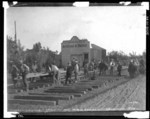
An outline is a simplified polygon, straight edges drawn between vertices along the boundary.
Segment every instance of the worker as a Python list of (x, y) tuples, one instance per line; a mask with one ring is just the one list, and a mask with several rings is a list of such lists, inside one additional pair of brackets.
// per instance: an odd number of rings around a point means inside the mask
[(114, 59), (112, 59), (110, 63), (110, 75), (114, 75), (114, 71), (115, 65)]
[(37, 71), (37, 62), (35, 60), (32, 66), (33, 73), (36, 73)]
[(14, 87), (15, 89), (17, 86), (17, 80), (19, 76), (19, 70), (16, 65), (15, 65), (13, 61), (11, 61), (11, 75)]
[(75, 81), (76, 83), (78, 79), (79, 67), (78, 61), (76, 59), (75, 64), (74, 71), (75, 77)]
[(50, 65), (50, 69), (53, 74), (53, 81), (54, 85), (60, 84), (60, 79), (59, 75), (60, 75), (59, 69), (54, 63)]
[(72, 68), (71, 63), (69, 61), (66, 72), (66, 77), (65, 84), (69, 83), (67, 82), (71, 83)]
[(122, 66), (120, 62), (118, 62), (117, 70), (118, 72), (118, 76), (122, 76), (121, 75)]
[(29, 68), (25, 63), (24, 64), (22, 60), (20, 60), (21, 68), (20, 67), (21, 71), (21, 74), (24, 86), (25, 86), (27, 93), (29, 90), (29, 82), (27, 80), (27, 74), (28, 74), (30, 69)]
[(134, 78), (136, 70), (136, 67), (134, 66), (134, 62), (135, 61), (131, 60), (128, 67), (128, 70), (130, 78)]

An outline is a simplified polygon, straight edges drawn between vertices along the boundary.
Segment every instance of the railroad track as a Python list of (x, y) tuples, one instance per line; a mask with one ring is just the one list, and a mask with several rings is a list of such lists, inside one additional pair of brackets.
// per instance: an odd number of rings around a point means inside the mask
[(146, 101), (144, 91), (145, 93), (145, 88), (144, 83), (145, 85), (145, 80), (143, 76), (141, 75), (137, 77), (122, 85), (117, 86), (117, 87), (110, 90), (103, 94), (100, 93), (99, 95), (94, 97), (91, 99), (75, 105), (71, 106), (67, 108), (64, 109), (67, 110), (84, 110), (88, 109), (89, 110), (93, 110), (93, 109), (98, 111), (111, 110), (135, 110), (135, 109), (139, 110), (143, 110), (145, 109), (145, 105), (144, 101), (145, 99)]
[[(19, 104), (20, 106), (27, 105), (39, 105), (57, 107), (62, 106), (63, 108), (69, 106), (71, 106), (75, 104), (90, 98), (90, 96), (87, 95), (91, 93), (91, 97), (92, 97), (92, 93), (94, 95), (96, 95), (96, 90), (100, 89), (102, 93), (112, 88), (128, 81), (128, 79), (123, 78), (125, 77), (120, 77), (120, 78), (115, 76), (113, 77), (107, 76), (97, 77), (96, 80), (92, 80), (86, 79), (83, 78), (83, 75), (80, 76), (81, 80), (80, 80), (76, 83), (70, 85), (64, 86), (62, 85), (53, 87), (47, 84), (41, 84), (41, 90), (37, 89), (35, 89), (36, 86), (32, 86), (35, 87), (28, 93), (23, 92), (14, 94), (8, 94), (11, 95), (8, 99), (8, 106), (11, 107), (10, 105), (12, 105)], [(42, 86), (44, 85), (45, 87)]]

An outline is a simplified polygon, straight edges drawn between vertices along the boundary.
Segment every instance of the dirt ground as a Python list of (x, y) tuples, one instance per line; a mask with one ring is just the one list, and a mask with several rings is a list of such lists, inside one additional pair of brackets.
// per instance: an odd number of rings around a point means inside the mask
[[(113, 82), (109, 84), (105, 85), (102, 85), (102, 87), (98, 89), (93, 89), (95, 90), (91, 91), (85, 95), (71, 100), (65, 101), (60, 101), (59, 105), (55, 106), (43, 105), (23, 105), (13, 104), (8, 107), (9, 110), (17, 110), (22, 111), (20, 110), (27, 111), (31, 111), (29, 110), (36, 111), (44, 112), (59, 111), (94, 111), (101, 110), (99, 111), (114, 110), (145, 110), (146, 106), (146, 77), (141, 75), (131, 80), (127, 78), (124, 78), (120, 80), (117, 80), (120, 82), (125, 81), (125, 83), (118, 85), (118, 86), (111, 89), (109, 89), (112, 86), (110, 85), (114, 85)], [(47, 87), (47, 88), (35, 90), (32, 92), (41, 92), (50, 87)], [(109, 90), (105, 91), (107, 92), (101, 93), (103, 88), (104, 91), (105, 90), (108, 88)], [(110, 78), (107, 77), (106, 79), (100, 78), (100, 80), (105, 80)], [(122, 74), (126, 74), (127, 73), (126, 71)], [(113, 79), (112, 76), (111, 79)]]
[(91, 110), (95, 111), (100, 110), (136, 110), (145, 110), (146, 108), (146, 77), (141, 75), (136, 78), (128, 82), (117, 87), (106, 92), (107, 93), (100, 94), (96, 97), (92, 99), (86, 101), (80, 104), (78, 104), (72, 107), (67, 109), (67, 110), (78, 111), (80, 110), (85, 111)]

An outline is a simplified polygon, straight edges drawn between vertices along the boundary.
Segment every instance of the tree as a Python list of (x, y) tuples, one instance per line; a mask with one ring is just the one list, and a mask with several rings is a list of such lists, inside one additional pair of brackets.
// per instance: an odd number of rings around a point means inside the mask
[(114, 59), (116, 62), (119, 55), (118, 51), (112, 51), (108, 53), (109, 59)]
[(109, 63), (111, 59), (113, 59), (117, 62), (118, 61), (122, 62), (123, 65), (127, 65), (128, 56), (122, 51), (110, 51), (112, 52), (108, 52), (108, 56), (107, 57)]
[(24, 48), (21, 44), (19, 39), (18, 42), (12, 39), (12, 37), (8, 36), (7, 37), (7, 54), (8, 68), (8, 72), (10, 68), (9, 62), (12, 61), (18, 66), (19, 64), (19, 60), (23, 59), (24, 57)]
[(131, 58), (135, 58), (136, 56), (136, 52), (131, 52), (133, 53), (129, 53), (130, 57)]
[(146, 51), (143, 52), (143, 57), (146, 58)]
[(42, 47), (40, 42), (37, 42), (39, 43), (35, 43), (33, 46), (33, 50), (36, 52), (39, 52), (40, 51)]
[[(42, 65), (47, 65), (47, 66), (55, 61), (56, 65), (59, 66), (60, 66), (60, 60), (61, 58), (59, 54), (58, 55), (58, 51), (53, 51), (49, 50), (49, 48), (46, 49), (44, 46), (42, 49), (42, 46), (40, 42), (38, 42), (34, 44), (33, 43), (33, 47), (32, 49), (28, 49), (24, 50), (24, 46), (21, 45), (20, 40), (16, 41), (13, 40), (12, 37), (8, 37), (7, 35), (7, 45), (8, 51), (7, 49), (8, 58), (8, 62), (10, 61), (14, 61), (19, 67), (19, 60), (21, 59), (31, 68), (34, 61), (37, 61), (38, 69), (39, 73), (40, 72), (42, 67), (44, 66)], [(8, 64), (8, 69), (9, 71), (10, 67)]]
[(19, 57), (23, 60), (25, 60), (24, 53), (24, 46), (21, 45), (20, 40), (18, 40), (17, 45), (17, 50)]
[(146, 51), (144, 51), (142, 55), (145, 62), (146, 62)]
[(33, 63), (34, 62), (38, 59), (37, 58), (35, 51), (34, 52), (31, 48), (31, 50), (27, 49), (25, 52), (25, 62), (31, 69), (31, 67)]

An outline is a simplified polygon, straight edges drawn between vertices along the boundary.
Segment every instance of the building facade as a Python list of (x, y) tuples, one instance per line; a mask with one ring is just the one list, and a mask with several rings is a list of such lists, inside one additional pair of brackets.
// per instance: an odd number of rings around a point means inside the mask
[(67, 66), (67, 63), (73, 59), (74, 58), (76, 58), (78, 61), (80, 66), (83, 66), (83, 62), (86, 61), (90, 62), (92, 59), (99, 60), (103, 59), (106, 55), (106, 50), (100, 47), (93, 44), (92, 43), (92, 48), (90, 48), (90, 42), (86, 39), (81, 39), (81, 40), (76, 36), (74, 36), (70, 39), (72, 40), (67, 40), (62, 42), (61, 45), (61, 56), (62, 66)]

